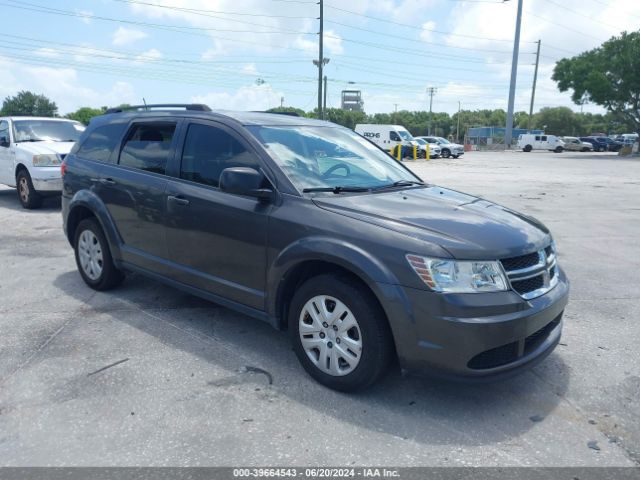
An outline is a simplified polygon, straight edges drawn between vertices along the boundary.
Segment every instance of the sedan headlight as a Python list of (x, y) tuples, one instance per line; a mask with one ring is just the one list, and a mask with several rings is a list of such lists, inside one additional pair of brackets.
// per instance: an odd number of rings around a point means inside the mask
[(474, 293), (504, 291), (508, 290), (508, 282), (498, 261), (460, 261), (431, 258), (408, 254), (406, 258), (412, 268), (425, 284), (434, 291), (446, 293)]
[(54, 154), (42, 154), (38, 155), (33, 155), (33, 166), (37, 167), (52, 166), (58, 166), (62, 163), (60, 157)]

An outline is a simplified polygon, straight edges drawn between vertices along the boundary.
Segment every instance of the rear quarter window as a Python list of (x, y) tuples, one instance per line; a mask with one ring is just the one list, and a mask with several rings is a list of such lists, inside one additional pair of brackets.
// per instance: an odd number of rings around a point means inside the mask
[(89, 160), (106, 163), (114, 161), (115, 155), (112, 159), (112, 154), (117, 147), (124, 132), (126, 124), (117, 123), (119, 124), (109, 124), (97, 127), (86, 135), (87, 136), (77, 144), (72, 151), (77, 157)]

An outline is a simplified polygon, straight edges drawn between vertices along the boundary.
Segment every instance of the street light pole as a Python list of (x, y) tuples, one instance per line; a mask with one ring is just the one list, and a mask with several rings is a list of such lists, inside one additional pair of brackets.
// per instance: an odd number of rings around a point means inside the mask
[(537, 48), (535, 68), (534, 73), (532, 91), (530, 107), (529, 113), (528, 124), (528, 128), (530, 131), (532, 120), (533, 110), (535, 95), (537, 79), (538, 70), (540, 54), (541, 40), (537, 40)]
[(324, 58), (323, 53), (323, 0), (319, 0), (319, 45), (318, 68), (318, 118), (323, 119), (322, 102), (323, 96), (322, 92), (323, 88), (323, 62)]
[(505, 147), (510, 149), (511, 145), (513, 124), (513, 120), (515, 96), (516, 83), (519, 52), (520, 34), (522, 11), (522, 0), (518, 0), (517, 14), (512, 63), (510, 86), (505, 135)]

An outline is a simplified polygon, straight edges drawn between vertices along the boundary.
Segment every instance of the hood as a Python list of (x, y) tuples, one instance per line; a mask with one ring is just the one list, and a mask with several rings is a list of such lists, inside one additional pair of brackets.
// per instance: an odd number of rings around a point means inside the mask
[(26, 142), (16, 143), (16, 152), (24, 152), (30, 155), (45, 154), (56, 154), (65, 155), (69, 153), (75, 142), (65, 142), (44, 141), (40, 142)]
[(531, 217), (523, 215), (499, 205), (467, 194), (434, 186), (423, 188), (414, 188), (370, 194), (342, 195), (315, 197), (314, 202), (321, 208), (383, 227), (442, 247), (456, 259), (492, 259), (513, 257), (544, 248), (552, 241), (549, 232), (543, 224)]

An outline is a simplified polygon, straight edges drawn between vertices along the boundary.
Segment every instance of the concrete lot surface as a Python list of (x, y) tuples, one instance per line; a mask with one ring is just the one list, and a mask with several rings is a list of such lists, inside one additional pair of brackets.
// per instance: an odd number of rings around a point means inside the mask
[(212, 465), (386, 465), (405, 466), (436, 465), (631, 466), (640, 464), (640, 162), (608, 154), (498, 153), (469, 153), (463, 158), (408, 163), (424, 180), (476, 194), (538, 217), (552, 229), (559, 247), (559, 260), (573, 282), (562, 343), (549, 358), (533, 370), (511, 380), (495, 384), (467, 386), (399, 376), (395, 370), (372, 390), (353, 396), (324, 389), (304, 373), (290, 347), (288, 335), (261, 323), (133, 274), (117, 290), (98, 294), (85, 286), (76, 270), (71, 248), (62, 234), (59, 200), (48, 201), (42, 210), (26, 211), (19, 206), (14, 190), (0, 188), (0, 465), (187, 466)]

